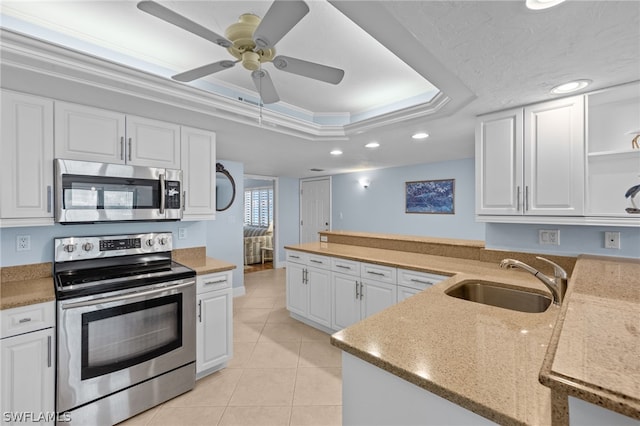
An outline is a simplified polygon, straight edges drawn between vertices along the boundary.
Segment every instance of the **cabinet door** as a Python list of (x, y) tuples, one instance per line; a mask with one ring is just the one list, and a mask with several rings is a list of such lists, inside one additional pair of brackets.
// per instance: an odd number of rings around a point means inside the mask
[(286, 273), (286, 286), (287, 308), (288, 310), (306, 318), (308, 310), (308, 291), (305, 276), (305, 266), (297, 263), (287, 262)]
[(582, 96), (574, 97), (546, 102), (525, 108), (525, 214), (538, 215), (562, 215), (575, 216), (582, 215), (584, 211), (584, 175), (585, 153), (584, 124), (584, 101)]
[(110, 163), (124, 163), (126, 151), (125, 140), (125, 115), (120, 113), (86, 106), (55, 101), (55, 157), (59, 158)]
[(332, 316), (331, 328), (335, 330), (339, 330), (347, 327), (355, 323), (360, 320), (359, 277), (338, 273), (331, 273), (331, 285), (332, 303), (333, 307)]
[[(0, 386), (2, 391), (0, 412), (45, 414), (54, 412), (55, 377), (54, 328), (50, 328), (0, 340), (2, 378)], [(5, 422), (6, 418), (3, 415), (2, 424), (25, 424), (18, 422)], [(44, 424), (53, 424), (52, 420)]]
[(184, 198), (185, 202), (183, 220), (201, 220), (214, 219), (216, 211), (216, 161), (215, 157), (216, 141), (216, 136), (214, 132), (191, 128), (182, 126), (181, 131), (181, 167), (183, 171), (183, 190), (185, 194)]
[(394, 305), (397, 301), (397, 285), (386, 283), (373, 280), (363, 279), (361, 282), (361, 318), (363, 319), (385, 309), (390, 306)]
[(422, 290), (401, 286), (398, 286), (397, 291), (397, 296), (398, 302), (400, 302), (416, 294)]
[(180, 169), (181, 165), (180, 156), (180, 126), (178, 125), (136, 116), (127, 116), (126, 121), (126, 141), (127, 163), (143, 166)]
[(522, 108), (487, 115), (479, 118), (476, 123), (476, 214), (497, 215), (507, 215), (522, 214), (521, 200), (523, 188), (522, 179), (523, 149), (523, 123)]
[(308, 311), (307, 318), (318, 323), (330, 328), (331, 326), (331, 275), (330, 271), (311, 267), (307, 267), (308, 285)]
[(197, 337), (196, 374), (220, 365), (228, 361), (232, 354), (232, 297), (230, 289), (214, 291), (198, 295)]
[(44, 224), (52, 222), (53, 152), (53, 101), (46, 99), (17, 93), (2, 91), (0, 173), (2, 184), (0, 188), (0, 218), (45, 218)]

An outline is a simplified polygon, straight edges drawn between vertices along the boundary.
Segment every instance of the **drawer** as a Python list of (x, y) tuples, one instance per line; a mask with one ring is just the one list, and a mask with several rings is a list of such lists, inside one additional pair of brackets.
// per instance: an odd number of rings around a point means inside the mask
[(361, 277), (364, 279), (372, 279), (383, 282), (389, 283), (396, 284), (396, 268), (374, 264), (366, 263), (361, 263)]
[(231, 273), (227, 271), (224, 272), (201, 275), (197, 276), (196, 283), (196, 290), (197, 294), (205, 293), (211, 291), (225, 289), (231, 287)]
[(331, 258), (331, 271), (338, 272), (356, 276), (360, 276), (360, 262), (356, 261), (349, 260), (337, 258)]
[(448, 278), (448, 276), (403, 269), (398, 269), (398, 285), (404, 286), (420, 290), (422, 290), (429, 286), (433, 285)]
[(331, 264), (330, 260), (331, 258), (330, 257), (312, 254), (309, 254), (307, 258), (307, 265), (321, 268), (326, 269), (330, 269)]
[(1, 338), (4, 338), (24, 333), (52, 327), (55, 327), (55, 301), (41, 303), (8, 309), (0, 310), (1, 320)]
[(286, 254), (286, 260), (290, 262), (296, 263), (307, 264), (308, 256), (308, 254), (303, 252), (293, 251), (287, 251)]

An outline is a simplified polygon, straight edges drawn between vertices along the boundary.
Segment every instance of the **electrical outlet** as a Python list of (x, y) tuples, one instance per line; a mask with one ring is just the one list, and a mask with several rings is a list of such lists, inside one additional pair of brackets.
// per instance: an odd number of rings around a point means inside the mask
[(559, 230), (539, 230), (539, 244), (546, 245), (560, 245), (560, 235)]
[(30, 235), (19, 235), (17, 236), (16, 237), (16, 251), (27, 251), (31, 250), (31, 246)]
[(187, 237), (187, 229), (185, 228), (179, 228), (178, 231), (178, 238), (181, 239), (186, 239)]
[(604, 247), (608, 249), (620, 249), (620, 232), (605, 232), (605, 234)]

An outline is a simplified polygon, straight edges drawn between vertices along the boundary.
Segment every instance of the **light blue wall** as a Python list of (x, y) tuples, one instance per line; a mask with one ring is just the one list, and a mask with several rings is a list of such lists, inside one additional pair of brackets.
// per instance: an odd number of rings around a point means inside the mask
[[(589, 254), (620, 257), (640, 258), (640, 228), (619, 227), (582, 226), (517, 224), (486, 224), (486, 247), (497, 249), (514, 249), (518, 251), (573, 256), (581, 254)], [(538, 245), (538, 233), (539, 229), (560, 229), (560, 246)], [(604, 231), (620, 232), (621, 238), (621, 250), (604, 248)]]
[(276, 253), (277, 263), (284, 262), (285, 258), (285, 252), (284, 247), (288, 245), (294, 245), (299, 243), (299, 180), (294, 178), (280, 177), (278, 180), (278, 186), (276, 190), (276, 194), (277, 204), (275, 209), (276, 219), (276, 231), (278, 235), (278, 245)]
[[(332, 176), (332, 230), (358, 231), (481, 240), (485, 239), (485, 225), (475, 222), (475, 194), (474, 159), (465, 159), (437, 163), (373, 170), (336, 175)], [(455, 179), (455, 214), (405, 214), (405, 183), (409, 181), (432, 180), (436, 179)], [(370, 185), (365, 189), (358, 183), (361, 178), (369, 179)]]
[(224, 211), (217, 212), (215, 220), (206, 222), (206, 239), (205, 243), (207, 255), (214, 258), (235, 264), (236, 268), (233, 272), (233, 287), (240, 287), (244, 286), (243, 261), (243, 216), (244, 202), (243, 197), (244, 185), (243, 181), (244, 167), (242, 163), (228, 161), (222, 160), (218, 160), (229, 172), (234, 179), (236, 184), (236, 197), (230, 208)]

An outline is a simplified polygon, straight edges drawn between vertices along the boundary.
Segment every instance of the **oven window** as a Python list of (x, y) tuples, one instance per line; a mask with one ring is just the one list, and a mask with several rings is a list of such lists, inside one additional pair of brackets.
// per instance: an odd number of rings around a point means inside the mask
[(83, 380), (117, 371), (152, 359), (182, 346), (182, 294), (172, 295), (147, 301), (133, 303), (83, 314), (82, 319), (82, 356), (81, 379)]
[(155, 209), (159, 207), (160, 191), (159, 180), (101, 177), (73, 175), (63, 175), (62, 179), (63, 193), (63, 202), (65, 210), (81, 209)]

